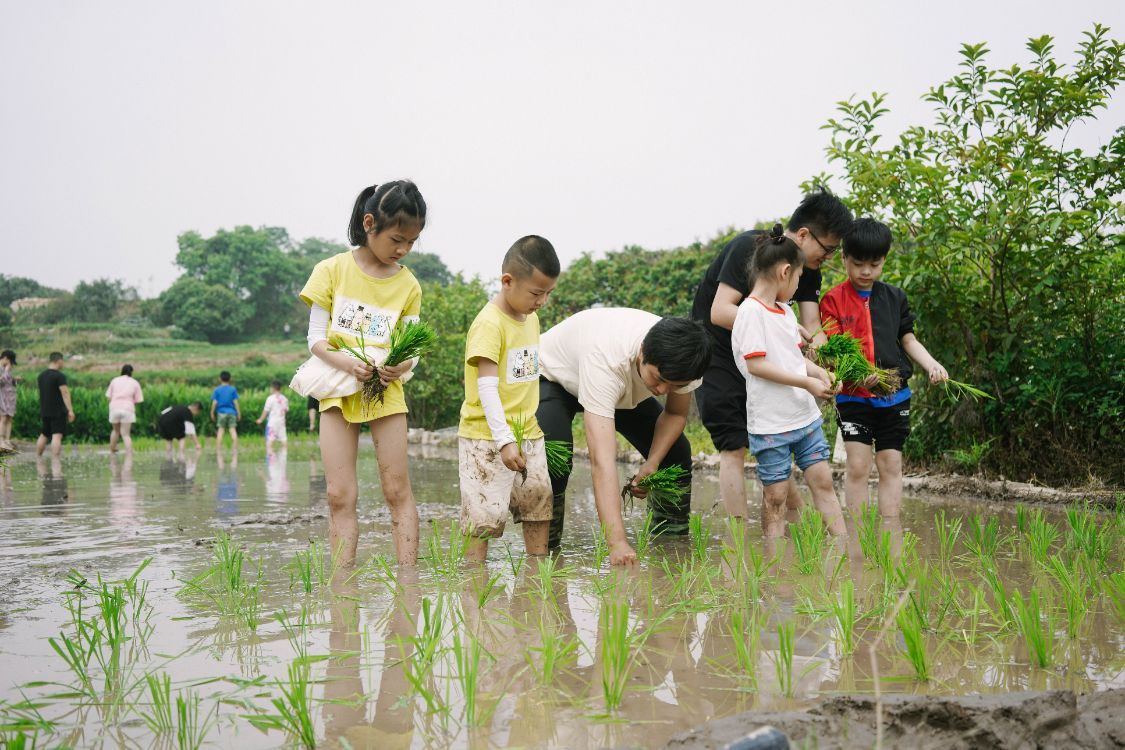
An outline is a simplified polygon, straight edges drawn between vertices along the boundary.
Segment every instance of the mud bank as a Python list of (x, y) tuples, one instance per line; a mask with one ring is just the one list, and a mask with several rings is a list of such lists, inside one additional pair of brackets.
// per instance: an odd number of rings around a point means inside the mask
[[(1069, 748), (1125, 748), (1125, 690), (1108, 690), (1080, 696), (1068, 691), (1053, 691), (947, 697), (896, 695), (883, 698), (883, 746), (889, 748), (975, 748), (1020, 749), (1064, 747)], [(676, 736), (665, 747), (669, 750), (717, 750), (767, 724), (785, 732), (792, 746), (828, 750), (876, 746), (875, 698), (868, 696), (844, 696), (829, 699), (806, 711), (778, 712), (749, 712), (710, 722)]]

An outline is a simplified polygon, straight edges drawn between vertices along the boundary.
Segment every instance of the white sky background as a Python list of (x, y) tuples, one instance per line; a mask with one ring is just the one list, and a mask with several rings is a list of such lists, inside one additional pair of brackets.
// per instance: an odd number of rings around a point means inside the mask
[[(877, 90), (890, 93), (888, 126), (931, 121), (922, 93), (956, 72), (960, 42), (988, 41), (992, 64), (1027, 63), (1026, 38), (1050, 32), (1064, 61), (1094, 20), (1111, 26), (1114, 38), (1125, 38), (1125, 3), (1116, 0), (1057, 2), (908, 2), (565, 2), (150, 2), (0, 0), (0, 273), (30, 277), (64, 289), (97, 277), (123, 278), (149, 297), (175, 280), (176, 234), (194, 228), (205, 235), (240, 224), (284, 226), (295, 240), (313, 235), (342, 242), (353, 198), (367, 184), (403, 177), (416, 179), (431, 209), (419, 249), (436, 253), (454, 270), (494, 277), (504, 250), (519, 236), (536, 232), (552, 240), (565, 263), (582, 253), (636, 244), (655, 249), (706, 239), (720, 228), (788, 214), (800, 199), (799, 182), (825, 169), (826, 132), (819, 130), (840, 99)], [(1125, 119), (1124, 91), (1106, 112), (1071, 143), (1103, 143)]]

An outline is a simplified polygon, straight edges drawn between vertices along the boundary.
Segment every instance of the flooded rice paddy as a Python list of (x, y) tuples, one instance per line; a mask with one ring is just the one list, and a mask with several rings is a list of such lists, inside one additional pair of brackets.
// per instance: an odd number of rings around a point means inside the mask
[(560, 748), (652, 747), (701, 722), (748, 710), (800, 708), (829, 695), (882, 691), (951, 694), (1061, 688), (1084, 692), (1125, 685), (1125, 514), (983, 504), (930, 498), (907, 500), (900, 525), (860, 519), (848, 543), (829, 544), (814, 517), (799, 519), (780, 549), (764, 549), (753, 510), (747, 533), (732, 533), (717, 506), (717, 475), (696, 473), (693, 534), (672, 540), (646, 539), (642, 504), (626, 520), (644, 562), (635, 571), (610, 571), (597, 526), (587, 468), (579, 465), (572, 480), (562, 555), (544, 560), (523, 558), (520, 530), (511, 524), (483, 570), (462, 564), (456, 462), (438, 453), (417, 454), (410, 467), (423, 524), (421, 560), (415, 572), (396, 569), (373, 459), (362, 460), (360, 568), (341, 573), (326, 554), (325, 485), (313, 443), (268, 457), (262, 447), (168, 458), (161, 452), (138, 453), (132, 460), (89, 448), (55, 462), (20, 455), (0, 475), (0, 509), (5, 541), (0, 554), (0, 738), (11, 744), (35, 738), (41, 747), (119, 747)]

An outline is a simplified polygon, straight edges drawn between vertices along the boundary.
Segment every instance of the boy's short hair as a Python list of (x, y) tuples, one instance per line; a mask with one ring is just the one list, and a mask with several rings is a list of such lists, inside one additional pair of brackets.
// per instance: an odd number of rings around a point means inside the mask
[(884, 223), (871, 218), (862, 218), (855, 221), (851, 232), (843, 239), (842, 248), (843, 255), (863, 262), (878, 260), (886, 257), (889, 253), (893, 238), (891, 231)]
[(830, 235), (842, 240), (849, 232), (853, 224), (853, 214), (837, 196), (825, 189), (821, 189), (805, 196), (790, 218), (787, 227), (789, 231), (796, 232), (802, 227), (806, 227), (819, 237)]
[(230, 381), (231, 377), (231, 372), (223, 370), (220, 374), (220, 381), (225, 383)]
[(49, 354), (49, 362), (56, 362), (63, 361), (64, 357), (63, 353), (56, 351), (54, 351)]
[(188, 408), (194, 408), (198, 411), (202, 411), (203, 407), (202, 403), (199, 401), (194, 401), (188, 404)]
[(502, 273), (509, 273), (517, 279), (525, 279), (531, 276), (534, 270), (540, 271), (543, 275), (553, 279), (559, 277), (561, 270), (560, 263), (553, 245), (543, 237), (535, 235), (528, 235), (517, 240), (509, 249), (505, 255), (502, 264)]
[(713, 345), (712, 335), (699, 322), (680, 317), (665, 317), (650, 329), (642, 342), (644, 363), (656, 366), (664, 380), (679, 382), (692, 381), (702, 377), (711, 361)]
[(280, 390), (282, 386), (282, 384), (280, 380), (273, 380), (271, 383), (271, 387), (275, 389)]

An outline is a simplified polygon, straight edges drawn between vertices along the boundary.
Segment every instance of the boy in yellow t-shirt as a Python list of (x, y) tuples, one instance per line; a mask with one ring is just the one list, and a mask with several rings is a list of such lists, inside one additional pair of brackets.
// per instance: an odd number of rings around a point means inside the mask
[[(462, 503), (461, 521), (472, 537), (465, 558), (481, 561), (486, 557), (488, 539), (502, 535), (509, 508), (517, 523), (522, 523), (526, 550), (529, 555), (546, 555), (552, 508), (552, 495), (542, 431), (535, 418), (539, 400), (539, 322), (535, 311), (542, 307), (555, 287), (561, 266), (551, 242), (532, 234), (516, 241), (503, 258), (500, 293), (479, 312), (467, 334), (465, 358), (465, 400), (461, 408), (459, 430), (459, 469)], [(510, 423), (521, 419), (525, 421), (523, 445), (517, 443)]]

